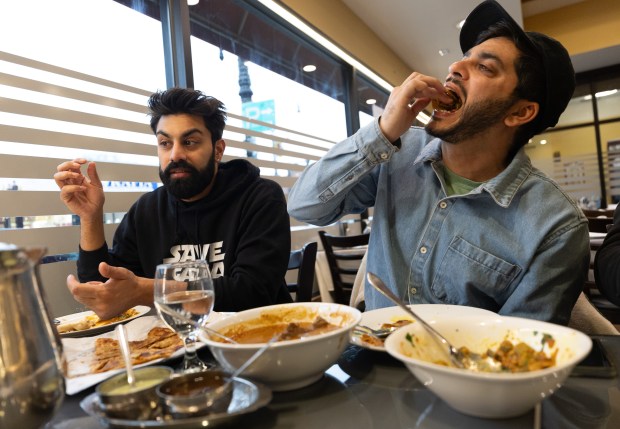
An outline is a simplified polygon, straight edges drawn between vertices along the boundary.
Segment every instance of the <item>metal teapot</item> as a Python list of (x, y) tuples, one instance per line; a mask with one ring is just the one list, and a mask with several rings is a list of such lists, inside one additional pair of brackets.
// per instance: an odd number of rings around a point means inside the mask
[(62, 344), (53, 324), (47, 307), (43, 289), (39, 280), (38, 263), (45, 252), (45, 248), (20, 248), (0, 242), (0, 429), (21, 429), (40, 428), (50, 421), (64, 399), (65, 388), (63, 375), (65, 366)]

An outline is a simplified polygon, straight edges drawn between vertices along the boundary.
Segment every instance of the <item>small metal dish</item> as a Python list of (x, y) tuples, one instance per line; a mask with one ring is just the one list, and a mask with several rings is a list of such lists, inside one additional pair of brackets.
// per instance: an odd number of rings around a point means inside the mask
[(162, 405), (164, 414), (176, 419), (222, 413), (227, 411), (233, 395), (233, 383), (228, 381), (231, 374), (215, 370), (206, 370), (208, 371), (192, 372), (173, 377), (157, 387), (156, 392)]
[(146, 420), (112, 418), (103, 413), (101, 401), (97, 393), (90, 394), (80, 402), (80, 407), (90, 416), (97, 420), (103, 427), (116, 428), (124, 428), (192, 429), (203, 427), (216, 427), (220, 425), (230, 425), (232, 421), (242, 415), (250, 413), (268, 404), (272, 398), (272, 391), (263, 384), (236, 377), (233, 382), (233, 398), (228, 408), (225, 412), (200, 416), (194, 416), (182, 419), (175, 419), (168, 415), (158, 415)]
[(111, 418), (138, 420), (148, 420), (154, 417), (159, 411), (159, 399), (156, 392), (157, 386), (169, 379), (173, 372), (171, 368), (164, 366), (152, 366), (135, 369), (134, 374), (136, 382), (134, 388), (127, 383), (127, 374), (123, 372), (97, 385), (96, 392), (100, 400), (101, 409), (104, 414)]

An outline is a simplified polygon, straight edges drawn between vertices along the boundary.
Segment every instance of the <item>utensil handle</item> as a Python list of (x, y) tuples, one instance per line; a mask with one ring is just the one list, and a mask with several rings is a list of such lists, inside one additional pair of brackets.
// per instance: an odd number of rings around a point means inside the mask
[(240, 375), (244, 371), (259, 357), (275, 342), (280, 338), (280, 334), (273, 337), (259, 349), (242, 365), (232, 374), (231, 378), (234, 378)]
[(433, 338), (448, 348), (450, 358), (458, 367), (462, 367), (464, 365), (453, 356), (457, 353), (456, 349), (438, 332), (430, 325), (421, 318), (409, 307), (389, 289), (387, 287), (376, 275), (371, 272), (367, 272), (367, 278), (370, 283), (374, 287), (388, 298), (399, 306), (421, 324), (429, 331), (433, 334)]
[(183, 322), (191, 325), (196, 329), (201, 330), (211, 336), (216, 336), (230, 343), (237, 344), (237, 341), (231, 338), (205, 326), (200, 325), (192, 320), (177, 312), (172, 309), (166, 305), (161, 303), (156, 304), (160, 311)]
[(115, 328), (118, 340), (122, 355), (124, 359), (127, 373), (127, 381), (132, 387), (135, 383), (135, 378), (133, 370), (133, 365), (131, 359), (131, 354), (124, 324), (121, 323)]

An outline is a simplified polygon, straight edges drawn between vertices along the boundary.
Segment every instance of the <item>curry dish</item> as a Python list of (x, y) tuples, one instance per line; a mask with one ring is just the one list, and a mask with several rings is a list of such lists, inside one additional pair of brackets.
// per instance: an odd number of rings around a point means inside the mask
[(503, 369), (510, 372), (525, 372), (548, 368), (555, 365), (556, 357), (558, 350), (556, 349), (551, 356), (547, 356), (543, 351), (537, 351), (525, 343), (521, 342), (514, 345), (510, 341), (504, 340), (496, 350), (488, 352), (489, 356), (501, 363)]
[[(223, 332), (223, 334), (242, 344), (266, 343), (278, 335), (277, 341), (293, 340), (320, 334), (334, 330), (339, 328), (339, 326), (331, 324), (318, 315), (312, 322), (305, 322), (301, 321), (289, 322), (280, 321), (270, 324), (251, 327), (245, 326), (248, 322), (240, 324), (234, 325)], [(224, 342), (224, 340), (213, 339), (217, 341)], [(250, 326), (253, 323), (249, 322)]]
[[(383, 347), (385, 339), (376, 337), (372, 335), (367, 334), (363, 334), (359, 336), (361, 341), (372, 346), (379, 347)], [(381, 329), (398, 328), (409, 324), (413, 321), (404, 319), (402, 320), (398, 320), (392, 323), (383, 323), (380, 328)]]
[(57, 326), (58, 333), (64, 333), (81, 331), (107, 325), (125, 320), (135, 316), (139, 313), (134, 307), (117, 316), (106, 320), (102, 320), (95, 314), (86, 316), (76, 321), (64, 323)]
[[(497, 372), (495, 365), (485, 364), (485, 361), (497, 362), (501, 365), (500, 372), (509, 372), (513, 373), (534, 371), (555, 366), (558, 349), (555, 349), (549, 357), (543, 350), (538, 351), (522, 341), (515, 344), (508, 340), (503, 340), (495, 350), (489, 349), (484, 354), (478, 354), (469, 350), (466, 346), (458, 348), (458, 354), (460, 358), (469, 359), (478, 363), (476, 371), (489, 372)], [(407, 334), (406, 339), (414, 348), (420, 346), (420, 341), (418, 337), (411, 334)], [(549, 335), (544, 333), (542, 343), (543, 348), (546, 344), (552, 349), (556, 341)], [(448, 366), (452, 366), (444, 360), (432, 359), (423, 359), (439, 365)], [(408, 356), (412, 356), (410, 353), (404, 353)]]

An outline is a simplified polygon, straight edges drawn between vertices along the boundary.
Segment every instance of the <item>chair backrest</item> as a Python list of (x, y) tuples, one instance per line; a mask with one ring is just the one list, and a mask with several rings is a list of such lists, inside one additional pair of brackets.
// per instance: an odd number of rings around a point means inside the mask
[(288, 270), (298, 270), (296, 283), (287, 283), (289, 292), (294, 293), (296, 302), (308, 302), (313, 300), (313, 292), (315, 273), (315, 264), (318, 245), (317, 242), (308, 242), (300, 249), (291, 251), (288, 266)]
[(614, 214), (614, 210), (612, 209), (582, 209), (582, 210), (586, 217), (612, 217), (613, 219)]
[(349, 305), (355, 277), (357, 273), (362, 259), (366, 251), (369, 240), (369, 234), (354, 235), (346, 236), (336, 236), (328, 234), (324, 231), (318, 231), (329, 267), (334, 289), (332, 295), (334, 302), (342, 304)]
[(607, 225), (613, 224), (613, 217), (588, 217), (588, 227), (590, 232), (594, 232), (607, 233)]

